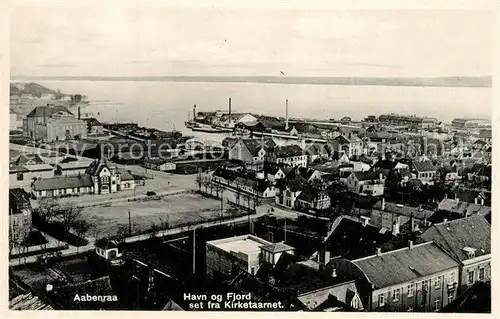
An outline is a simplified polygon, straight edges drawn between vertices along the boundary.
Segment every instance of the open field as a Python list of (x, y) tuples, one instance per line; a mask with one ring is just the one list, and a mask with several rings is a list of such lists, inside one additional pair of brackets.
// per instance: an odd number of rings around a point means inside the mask
[(152, 223), (159, 225), (162, 221), (167, 222), (170, 227), (187, 223), (207, 221), (216, 218), (220, 216), (220, 201), (203, 197), (195, 194), (181, 194), (163, 197), (159, 200), (117, 203), (109, 206), (91, 207), (85, 208), (84, 213), (88, 221), (96, 225), (98, 229), (98, 235), (114, 236), (120, 228), (124, 228), (128, 227), (128, 211), (131, 212), (132, 233), (138, 233), (143, 232), (151, 228)]

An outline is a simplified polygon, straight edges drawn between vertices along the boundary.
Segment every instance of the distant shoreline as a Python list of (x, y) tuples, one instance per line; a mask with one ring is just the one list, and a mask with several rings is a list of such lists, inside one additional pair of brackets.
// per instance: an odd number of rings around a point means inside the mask
[(389, 86), (420, 87), (451, 87), (492, 88), (492, 80), (491, 76), (477, 77), (460, 77), (462, 76), (450, 77), (422, 78), (410, 77), (381, 78), (371, 77), (314, 77), (262, 76), (154, 76), (124, 77), (118, 76), (114, 77), (94, 76), (12, 76), (11, 81), (108, 81), (139, 82), (187, 82), (202, 83), (249, 83), (272, 84), (295, 84), (318, 85)]

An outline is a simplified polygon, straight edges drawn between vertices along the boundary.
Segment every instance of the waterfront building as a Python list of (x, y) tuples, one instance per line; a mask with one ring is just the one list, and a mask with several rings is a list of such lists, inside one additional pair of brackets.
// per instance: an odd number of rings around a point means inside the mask
[(456, 298), (459, 268), (459, 264), (436, 244), (432, 242), (427, 242), (415, 245), (410, 240), (408, 247), (400, 249), (384, 252), (379, 248), (374, 255), (350, 261), (346, 259), (333, 259), (330, 263), (336, 270), (337, 274), (349, 275), (355, 278), (362, 300), (368, 311), (408, 311), (425, 312), (438, 311)]
[(228, 156), (230, 160), (238, 160), (244, 163), (254, 165), (252, 164), (262, 165), (266, 156), (277, 144), (272, 139), (268, 138), (263, 138), (261, 139), (242, 139), (235, 143), (229, 151), (229, 155)]
[(24, 136), (39, 141), (44, 141), (49, 142), (61, 140), (69, 140), (87, 138), (87, 127), (86, 122), (78, 119), (65, 107), (61, 106), (37, 106), (23, 120), (23, 130)]

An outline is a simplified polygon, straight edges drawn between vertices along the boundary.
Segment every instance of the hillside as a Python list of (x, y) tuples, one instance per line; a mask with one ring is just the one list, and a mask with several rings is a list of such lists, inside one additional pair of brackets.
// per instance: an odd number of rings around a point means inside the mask
[(48, 93), (56, 95), (60, 94), (58, 92), (45, 87), (39, 84), (35, 83), (10, 83), (10, 95), (32, 94), (33, 96), (40, 97), (44, 93)]

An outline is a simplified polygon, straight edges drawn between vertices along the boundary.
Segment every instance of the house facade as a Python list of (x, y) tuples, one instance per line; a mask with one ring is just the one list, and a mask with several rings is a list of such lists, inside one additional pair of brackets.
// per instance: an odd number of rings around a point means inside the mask
[(430, 160), (419, 160), (413, 162), (413, 168), (417, 179), (421, 180), (423, 184), (433, 185), (435, 179), (437, 175), (437, 169), (432, 163)]
[(353, 276), (360, 288), (360, 296), (368, 311), (397, 312), (429, 312), (438, 311), (451, 302), (456, 298), (459, 273), (458, 263), (445, 252), (432, 242), (427, 242), (416, 245), (409, 241), (409, 247), (386, 252), (378, 251), (376, 255), (349, 261), (344, 259), (332, 260), (330, 263), (337, 268), (337, 273)]
[(13, 241), (19, 243), (23, 241), (30, 232), (32, 228), (32, 210), (29, 193), (27, 193), (24, 189), (20, 188), (13, 189), (9, 189), (9, 232), (11, 236)]
[(384, 179), (382, 175), (376, 172), (369, 171), (365, 172), (355, 172), (351, 173), (347, 179), (347, 187), (350, 192), (360, 196), (378, 197), (384, 195)]
[(307, 167), (308, 160), (308, 156), (304, 152), (300, 146), (296, 145), (288, 145), (286, 146), (276, 147), (271, 151), (267, 157), (267, 159), (270, 163), (277, 164), (283, 164), (288, 165), (294, 167), (298, 166), (301, 167)]
[(94, 192), (97, 194), (102, 194), (115, 193), (119, 191), (132, 190), (136, 187), (134, 177), (127, 171), (122, 169), (118, 169), (113, 165), (104, 159), (100, 159), (93, 162), (86, 171), (86, 174), (90, 175), (92, 179)]
[(421, 235), (421, 240), (432, 240), (444, 250), (458, 262), (460, 270), (458, 280), (459, 285), (458, 288), (461, 293), (478, 281), (491, 281), (491, 226), (483, 216), (477, 215), (466, 217), (433, 225)]
[(232, 146), (229, 151), (228, 156), (230, 160), (238, 160), (244, 163), (249, 164), (262, 165), (266, 156), (271, 149), (276, 146), (275, 142), (271, 139), (241, 139)]
[(360, 156), (366, 152), (363, 141), (356, 134), (352, 133), (345, 133), (333, 139), (332, 143), (335, 151), (337, 151), (346, 154), (350, 159), (354, 156)]
[(73, 114), (66, 108), (62, 106), (40, 106), (34, 108), (23, 120), (23, 132), (24, 136), (38, 141), (44, 141), (49, 142), (61, 140), (65, 140), (82, 139), (87, 137), (87, 126), (86, 122), (75, 118)]

